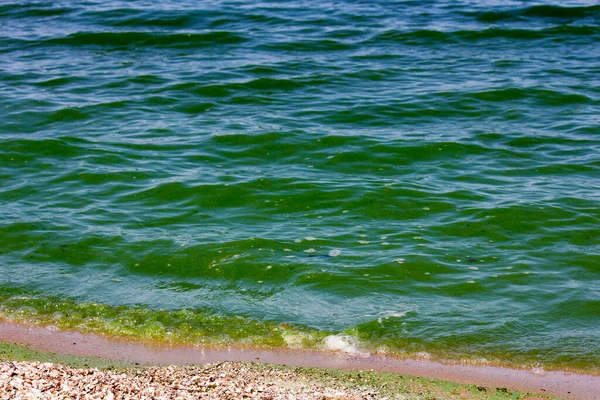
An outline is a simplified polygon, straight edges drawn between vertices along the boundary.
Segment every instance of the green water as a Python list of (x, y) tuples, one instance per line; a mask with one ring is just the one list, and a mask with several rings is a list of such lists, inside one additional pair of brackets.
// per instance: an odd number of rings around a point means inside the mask
[(4, 318), (116, 335), (180, 342), (343, 349), (357, 351), (598, 370), (600, 349), (600, 6), (592, 2), (571, 2), (568, 7), (549, 2), (381, 1), (315, 3), (289, 2), (69, 2), (3, 2), (0, 6), (0, 315)]

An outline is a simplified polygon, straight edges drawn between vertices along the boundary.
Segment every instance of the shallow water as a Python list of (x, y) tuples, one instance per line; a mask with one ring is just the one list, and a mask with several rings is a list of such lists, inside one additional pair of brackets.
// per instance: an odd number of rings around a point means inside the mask
[(470, 358), (586, 369), (596, 368), (600, 359), (600, 118), (600, 7), (594, 2), (570, 2), (568, 8), (551, 2), (390, 1), (354, 2), (155, 2), (84, 1), (0, 3), (0, 243), (0, 295), (4, 318), (30, 319), (87, 330), (169, 339), (318, 347), (331, 342), (330, 334), (359, 351), (430, 355), (456, 359)]

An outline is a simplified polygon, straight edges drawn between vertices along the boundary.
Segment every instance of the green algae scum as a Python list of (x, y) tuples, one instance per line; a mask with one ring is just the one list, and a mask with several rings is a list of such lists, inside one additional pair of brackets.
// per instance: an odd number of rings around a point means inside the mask
[(55, 2), (2, 2), (0, 10), (0, 319), (117, 336), (183, 343), (324, 349), (600, 372), (600, 49), (600, 6), (591, 1), (558, 2), (388, 1), (283, 2), (101, 1), (66, 0)]

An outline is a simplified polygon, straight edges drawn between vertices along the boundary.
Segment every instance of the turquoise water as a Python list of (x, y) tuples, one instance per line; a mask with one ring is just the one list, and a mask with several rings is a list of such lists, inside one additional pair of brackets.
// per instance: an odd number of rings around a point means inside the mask
[(502, 1), (166, 2), (74, 1), (0, 3), (0, 312), (7, 319), (28, 320), (91, 331), (168, 340), (312, 347), (533, 364), (560, 368), (598, 369), (600, 356), (600, 6), (595, 2), (540, 2)]

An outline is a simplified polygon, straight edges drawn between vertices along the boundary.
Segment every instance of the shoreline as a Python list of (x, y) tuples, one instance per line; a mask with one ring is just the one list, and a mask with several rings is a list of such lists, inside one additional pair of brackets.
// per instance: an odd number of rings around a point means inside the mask
[(600, 375), (583, 374), (563, 371), (523, 370), (494, 366), (476, 366), (456, 363), (452, 364), (429, 360), (403, 359), (380, 355), (355, 355), (346, 353), (309, 350), (275, 349), (261, 349), (237, 347), (206, 347), (162, 344), (112, 338), (91, 334), (85, 334), (75, 331), (64, 331), (43, 327), (0, 321), (0, 342), (19, 344), (37, 351), (79, 356), (89, 356), (118, 361), (146, 364), (203, 364), (233, 361), (263, 363), (296, 367), (312, 367), (342, 370), (369, 370), (438, 379), (465, 384), (475, 384), (485, 386), (504, 387), (528, 393), (537, 393), (575, 400), (592, 399), (599, 399)]

